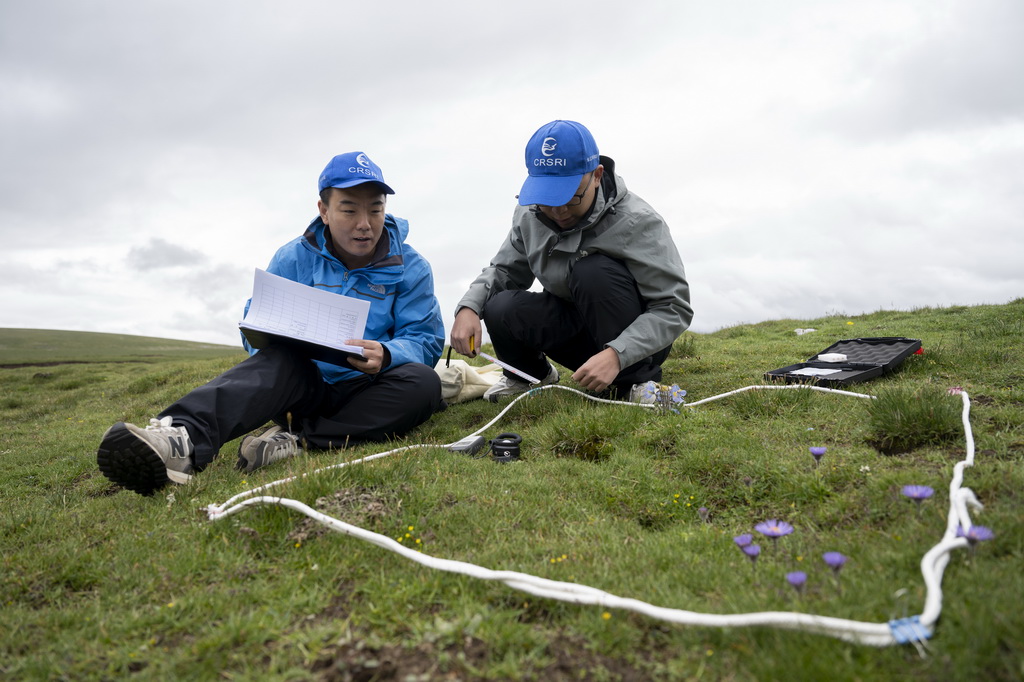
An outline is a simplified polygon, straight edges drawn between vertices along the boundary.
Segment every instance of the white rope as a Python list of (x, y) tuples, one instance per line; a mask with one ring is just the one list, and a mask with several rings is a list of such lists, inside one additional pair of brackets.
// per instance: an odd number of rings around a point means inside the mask
[[(257, 493), (309, 475), (364, 462), (418, 448), (445, 447), (452, 445), (409, 445), (280, 480), (240, 493), (221, 505), (210, 504), (207, 509), (210, 520), (222, 519), (255, 505), (279, 505), (298, 511), (338, 532), (361, 539), (430, 568), (498, 582), (535, 596), (612, 609), (624, 609), (669, 622), (687, 625), (714, 627), (770, 626), (831, 636), (845, 641), (874, 646), (913, 643), (921, 652), (920, 643), (931, 636), (941, 611), (943, 573), (953, 550), (967, 546), (969, 540), (956, 534), (961, 526), (965, 532), (972, 527), (967, 507), (982, 508), (972, 490), (962, 487), (963, 469), (974, 464), (974, 442), (969, 420), (970, 401), (966, 392), (961, 392), (963, 404), (962, 418), (967, 444), (967, 458), (955, 466), (950, 488), (950, 508), (946, 530), (942, 540), (928, 551), (921, 560), (921, 570), (927, 592), (922, 615), (883, 623), (872, 623), (794, 612), (767, 612), (740, 614), (705, 614), (653, 605), (636, 599), (620, 597), (599, 589), (575, 583), (556, 581), (513, 571), (494, 570), (465, 562), (435, 557), (407, 547), (393, 539), (330, 517), (296, 500)], [(800, 384), (781, 386), (750, 386), (686, 405), (692, 407), (750, 390), (806, 389), (870, 399), (875, 396)], [(599, 399), (568, 387), (551, 385), (537, 388), (519, 396), (486, 425), (469, 436), (476, 436), (496, 423), (520, 400), (547, 389), (568, 390), (598, 402), (648, 408), (657, 406)]]

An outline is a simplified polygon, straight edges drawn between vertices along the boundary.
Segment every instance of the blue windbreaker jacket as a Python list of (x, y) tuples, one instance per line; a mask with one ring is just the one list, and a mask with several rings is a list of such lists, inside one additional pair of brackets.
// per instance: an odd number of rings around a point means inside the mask
[[(410, 226), (406, 220), (386, 214), (382, 240), (388, 240), (387, 252), (366, 267), (350, 270), (327, 249), (325, 236), (326, 226), (319, 217), (313, 220), (303, 235), (282, 246), (273, 257), (267, 269), (270, 273), (310, 286), (369, 301), (370, 306), (364, 339), (378, 341), (388, 349), (391, 357), (389, 368), (416, 361), (434, 368), (442, 353), (445, 335), (439, 304), (435, 296), (432, 270), (428, 262), (405, 241)], [(326, 383), (335, 383), (364, 375), (353, 368), (315, 361)], [(257, 352), (243, 338), (243, 344), (250, 354)]]

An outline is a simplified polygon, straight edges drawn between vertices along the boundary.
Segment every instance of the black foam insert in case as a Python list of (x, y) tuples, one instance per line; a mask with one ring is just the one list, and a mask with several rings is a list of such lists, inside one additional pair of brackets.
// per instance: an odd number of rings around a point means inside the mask
[[(795, 383), (803, 382), (830, 387), (836, 387), (863, 382), (894, 371), (905, 358), (919, 351), (922, 345), (920, 340), (901, 337), (878, 337), (841, 340), (804, 362), (766, 372), (765, 379)], [(846, 354), (846, 360), (841, 362), (823, 362), (816, 358), (829, 353)], [(818, 375), (819, 370), (828, 372)]]

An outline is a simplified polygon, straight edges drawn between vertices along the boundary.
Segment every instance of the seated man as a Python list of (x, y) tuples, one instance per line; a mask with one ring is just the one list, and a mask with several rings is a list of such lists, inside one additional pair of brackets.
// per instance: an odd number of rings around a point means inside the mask
[(300, 444), (321, 448), (341, 447), (350, 442), (381, 441), (402, 435), (427, 420), (442, 404), (439, 378), (433, 369), (444, 346), (444, 329), (429, 263), (406, 242), (408, 222), (385, 213), (386, 195), (395, 193), (384, 181), (380, 168), (360, 151), (334, 156), (319, 178), (319, 215), (302, 234), (276, 251), (267, 271), (306, 285), (370, 301), (365, 338), (346, 342), (363, 348), (364, 356), (348, 359), (349, 367), (312, 360), (289, 347), (271, 346), (257, 352), (246, 344), (250, 357), (205, 385), (193, 390), (164, 411), (145, 428), (119, 422), (105, 432), (96, 456), (101, 472), (113, 482), (146, 496), (171, 482), (186, 483), (216, 457), (222, 445), (273, 420), (277, 423), (260, 436), (247, 436), (240, 445), (237, 468), (248, 471), (301, 452)]
[[(609, 157), (601, 156), (590, 132), (578, 122), (556, 120), (541, 127), (525, 147), (528, 176), (518, 197), (512, 228), (499, 250), (458, 304), (451, 340), (453, 348), (464, 355), (475, 356), (474, 341), (481, 341), (481, 316), (499, 358), (545, 384), (557, 383), (559, 375), (546, 356), (574, 371), (572, 378), (584, 389), (628, 399), (631, 385), (661, 380), (661, 367), (675, 339), (688, 327), (693, 315), (683, 264), (667, 225), (658, 213), (626, 187)], [(493, 402), (530, 390), (529, 384), (508, 372), (483, 396)], [(543, 292), (527, 292), (536, 278), (543, 287)]]

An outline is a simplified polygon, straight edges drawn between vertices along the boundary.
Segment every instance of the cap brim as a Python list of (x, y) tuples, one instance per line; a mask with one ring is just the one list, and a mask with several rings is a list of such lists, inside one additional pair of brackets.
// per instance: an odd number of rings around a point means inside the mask
[(351, 181), (330, 185), (330, 187), (342, 189), (356, 186), (361, 184), (372, 183), (376, 184), (383, 188), (384, 193), (392, 195), (396, 192), (388, 185), (378, 180), (370, 179), (357, 179)]
[(538, 204), (548, 206), (561, 206), (567, 203), (574, 195), (585, 173), (579, 175), (569, 176), (528, 176), (519, 194), (518, 201), (519, 205), (525, 206)]

